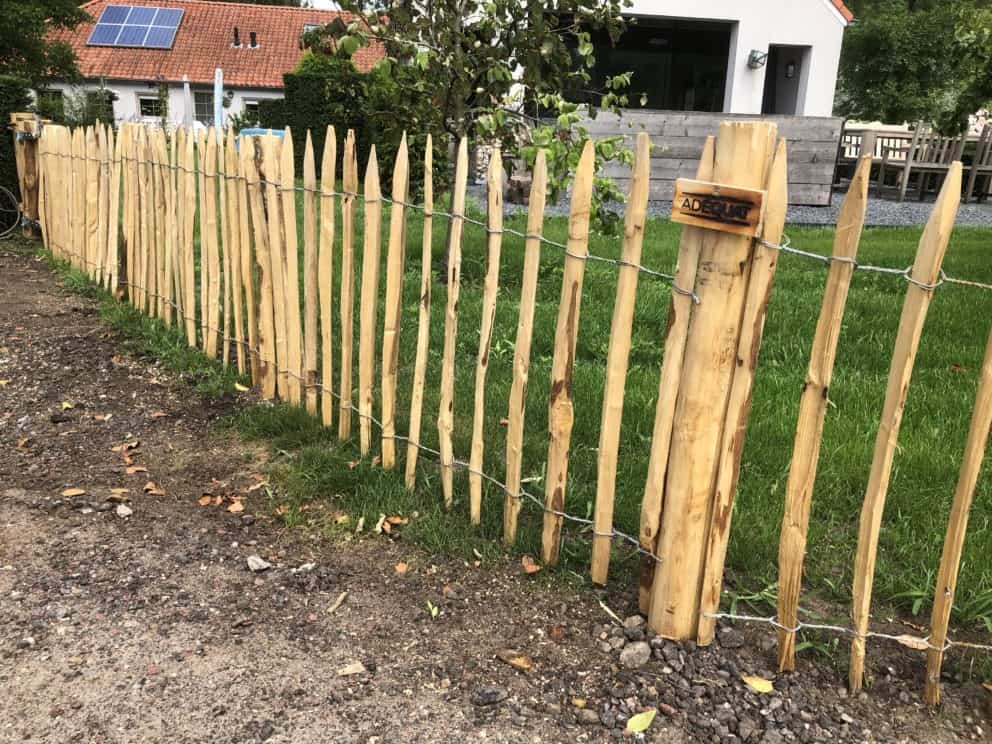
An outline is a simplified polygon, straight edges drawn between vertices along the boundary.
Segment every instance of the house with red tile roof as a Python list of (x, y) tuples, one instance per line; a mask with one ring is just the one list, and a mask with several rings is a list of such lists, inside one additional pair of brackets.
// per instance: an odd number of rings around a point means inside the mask
[[(115, 94), (114, 120), (161, 122), (163, 115), (173, 125), (189, 121), (213, 124), (215, 69), (223, 71), (222, 111), (227, 115), (256, 112), (260, 100), (283, 97), (283, 74), (295, 69), (303, 53), (301, 38), (304, 32), (349, 14), (329, 10), (197, 0), (91, 0), (81, 6), (93, 20), (59, 35), (75, 49), (85, 89), (102, 85)], [(381, 47), (372, 46), (359, 49), (352, 59), (359, 69), (368, 70), (384, 55)], [(45, 94), (59, 96), (69, 92), (74, 86), (56, 83)], [(189, 84), (191, 97), (184, 96), (184, 82)]]

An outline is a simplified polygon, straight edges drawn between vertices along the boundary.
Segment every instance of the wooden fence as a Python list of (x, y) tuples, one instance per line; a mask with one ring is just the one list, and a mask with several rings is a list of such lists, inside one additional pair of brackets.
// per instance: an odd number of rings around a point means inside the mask
[[(469, 471), (470, 520), (479, 523), (484, 480), (503, 490), (504, 543), (514, 545), (521, 505), (534, 501), (543, 511), (542, 560), (549, 565), (558, 561), (564, 521), (593, 524), (592, 580), (606, 583), (612, 551), (626, 538), (643, 556), (640, 602), (651, 629), (667, 637), (711, 643), (718, 617), (725, 557), (764, 319), (782, 245), (787, 197), (787, 147), (771, 121), (725, 122), (702, 146), (696, 179), (765, 192), (763, 223), (757, 238), (695, 226), (683, 227), (676, 273), (671, 278), (640, 265), (650, 176), (649, 135), (638, 134), (619, 261), (588, 254), (593, 147), (587, 144), (576, 169), (565, 245), (543, 237), (547, 169), (541, 153), (534, 169), (525, 240), (512, 378), (506, 409), (506, 469), (503, 481), (483, 472), (485, 397), (504, 233), (501, 158), (491, 158), (485, 221), (466, 215), (467, 143), (459, 143), (449, 212), (435, 208), (428, 139), (421, 204), (412, 203), (406, 140), (398, 148), (389, 197), (382, 196), (374, 147), (360, 193), (355, 139), (328, 128), (319, 183), (308, 132), (301, 183), (295, 172), (292, 139), (179, 129), (172, 135), (138, 125), (79, 129), (45, 126), (38, 148), (40, 224), (46, 247), (143, 312), (182, 329), (190, 345), (250, 376), (262, 396), (302, 406), (347, 440), (356, 412), (361, 452), (372, 453), (378, 433), (382, 468), (398, 468), (397, 443), (405, 443), (405, 485), (413, 489), (419, 455), (438, 457), (444, 505), (453, 504), (456, 467)], [(830, 269), (810, 360), (785, 498), (777, 618), (780, 669), (794, 669), (797, 632), (804, 628), (797, 611), (810, 510), (829, 387), (851, 276), (857, 268), (901, 274), (908, 285), (861, 520), (856, 562), (852, 628), (831, 628), (851, 637), (851, 688), (862, 685), (866, 638), (894, 638), (868, 629), (873, 578), (882, 512), (916, 351), (952, 228), (960, 194), (961, 164), (952, 166), (909, 271), (857, 266), (856, 256), (865, 215), (870, 158), (862, 159), (841, 211), (832, 256), (818, 256)], [(672, 288), (639, 537), (625, 535), (612, 524), (619, 441), (638, 279), (646, 273), (671, 280)], [(593, 259), (615, 264), (616, 297), (605, 367), (595, 505), (591, 521), (564, 512), (574, 421), (573, 378), (585, 266)], [(929, 638), (899, 636), (894, 639), (928, 654), (927, 700), (938, 702), (941, 663), (968, 512), (992, 420), (992, 336), (947, 535)], [(551, 371), (544, 499), (521, 488), (526, 402), (541, 249), (562, 250), (562, 281)], [(458, 329), (464, 226), (470, 222), (487, 230), (481, 328)], [(427, 380), (432, 293), (431, 246), (438, 218), (449, 221), (443, 343), (439, 380)], [(420, 273), (408, 431), (397, 431), (398, 342), (403, 322), (402, 281)], [(458, 334), (479, 335), (469, 451), (455, 453), (454, 398)], [(406, 263), (406, 217), (415, 210), (423, 214), (422, 255), (417, 262)], [(424, 415), (438, 424), (438, 450), (421, 444)], [(425, 410), (425, 388), (439, 384), (437, 412)], [(357, 388), (353, 382), (356, 289), (358, 293)], [(361, 267), (355, 267), (359, 216), (362, 222)], [(383, 229), (383, 204), (390, 204), (388, 228)], [(332, 271), (339, 265), (338, 297)]]

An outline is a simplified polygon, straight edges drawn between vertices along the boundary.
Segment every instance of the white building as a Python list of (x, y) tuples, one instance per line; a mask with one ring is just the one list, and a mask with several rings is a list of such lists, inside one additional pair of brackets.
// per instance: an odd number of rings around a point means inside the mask
[[(214, 118), (214, 69), (222, 68), (224, 79), (222, 109), (225, 115), (257, 112), (260, 100), (283, 97), (283, 75), (296, 67), (302, 55), (301, 35), (309, 29), (328, 23), (343, 14), (326, 10), (194, 0), (92, 0), (81, 6), (94, 20), (58, 35), (74, 47), (83, 79), (78, 88), (92, 89), (102, 83), (115, 97), (113, 112), (115, 121), (143, 121), (174, 126), (190, 120), (212, 125)], [(368, 70), (383, 53), (375, 46), (359, 49), (353, 59), (359, 69)], [(56, 82), (41, 94), (58, 99), (73, 91), (76, 86)], [(183, 88), (184, 76), (191, 85), (192, 110), (187, 111)]]
[(642, 92), (647, 94), (647, 109), (720, 112), (740, 114), (780, 114), (810, 116), (831, 116), (844, 29), (854, 18), (841, 0), (637, 0), (624, 12), (634, 20), (615, 48), (604, 35), (596, 37), (597, 78), (632, 70), (631, 101), (636, 101)]

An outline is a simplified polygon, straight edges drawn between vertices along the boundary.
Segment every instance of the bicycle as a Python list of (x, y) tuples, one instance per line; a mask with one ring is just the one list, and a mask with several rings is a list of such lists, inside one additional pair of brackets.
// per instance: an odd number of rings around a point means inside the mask
[(15, 195), (11, 191), (0, 185), (0, 239), (4, 239), (12, 235), (22, 222), (20, 205)]

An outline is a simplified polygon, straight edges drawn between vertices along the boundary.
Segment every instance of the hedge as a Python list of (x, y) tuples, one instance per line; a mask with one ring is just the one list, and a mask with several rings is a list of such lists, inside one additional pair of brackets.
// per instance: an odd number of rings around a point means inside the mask
[(32, 103), (28, 81), (21, 78), (7, 75), (0, 75), (0, 117), (2, 117), (3, 135), (0, 145), (0, 185), (9, 189), (20, 199), (19, 192), (13, 138), (6, 128), (9, 121), (11, 113), (28, 111)]

